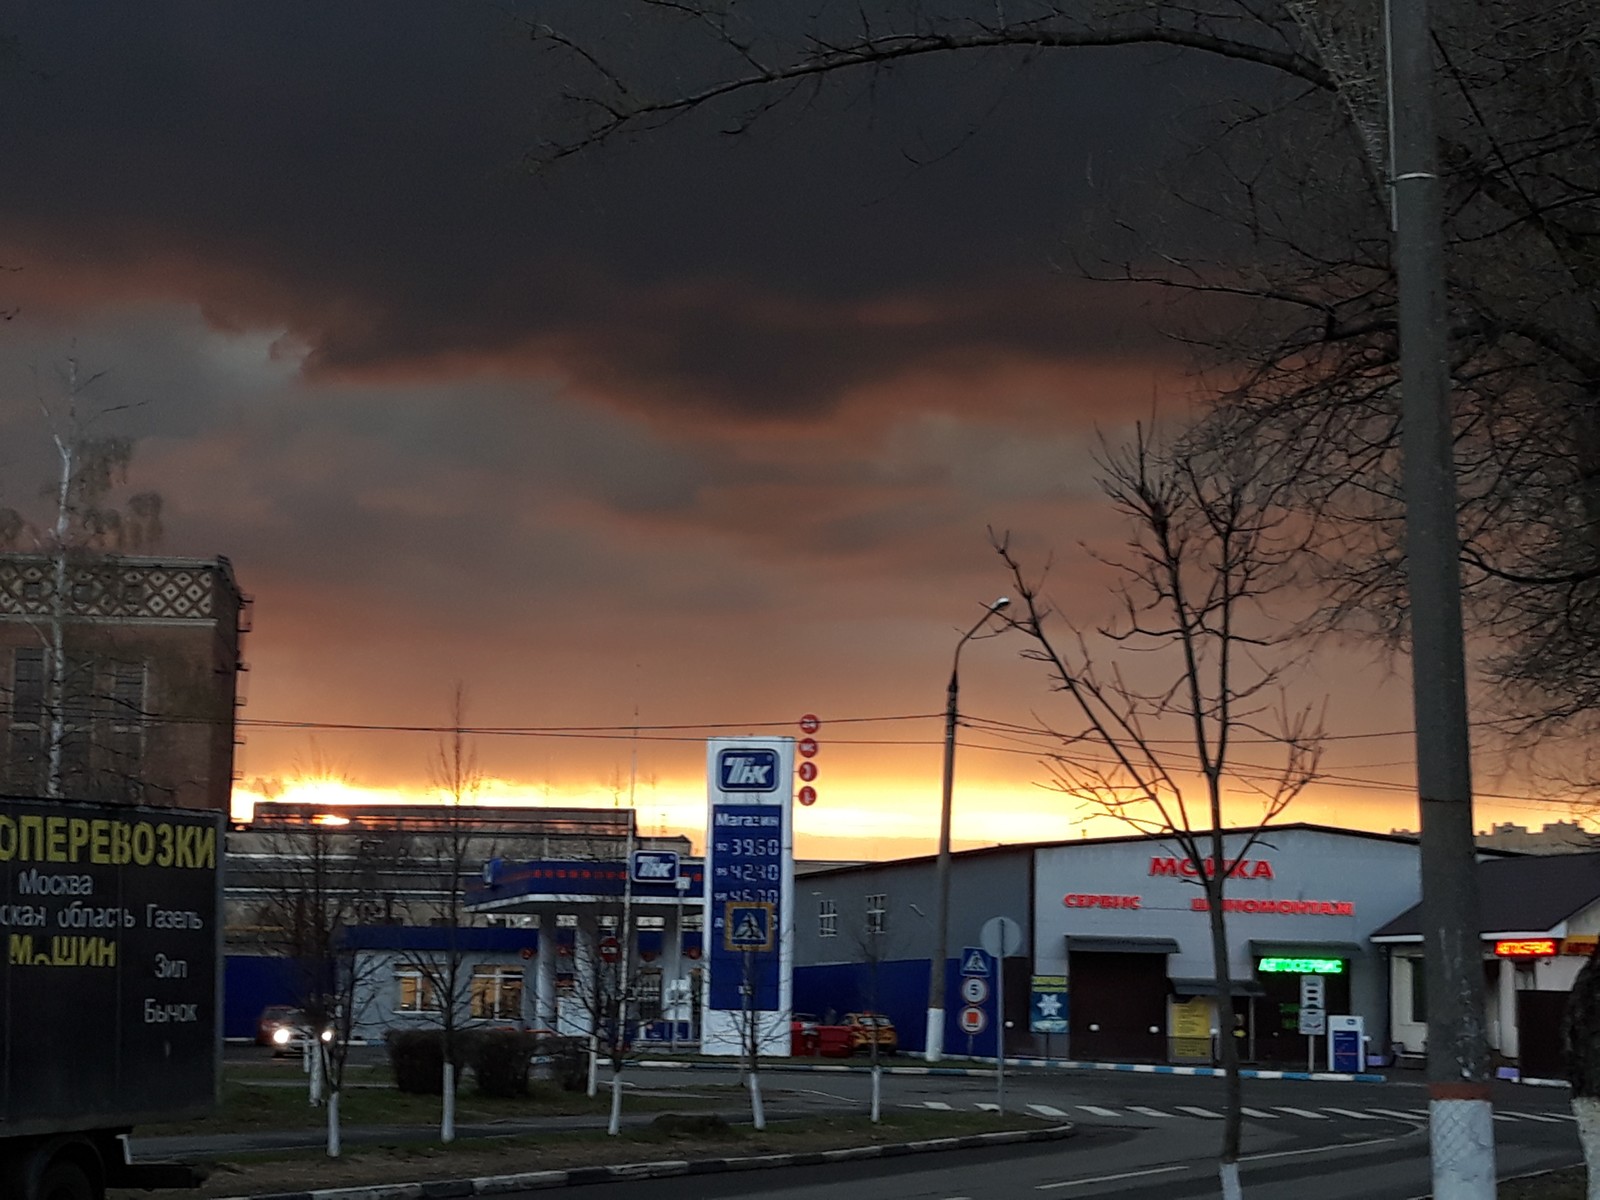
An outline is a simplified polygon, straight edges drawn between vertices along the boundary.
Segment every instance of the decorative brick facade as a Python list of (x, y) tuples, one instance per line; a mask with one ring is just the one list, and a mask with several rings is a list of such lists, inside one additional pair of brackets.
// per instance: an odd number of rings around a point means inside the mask
[[(64, 594), (57, 598), (55, 560), (42, 554), (0, 554), (0, 789), (13, 794), (45, 794), (52, 743), (58, 735), (64, 796), (227, 811), (231, 799), (241, 642), (248, 607), (226, 558), (68, 557)], [(58, 687), (53, 652), (53, 624), (60, 612), (65, 653)]]

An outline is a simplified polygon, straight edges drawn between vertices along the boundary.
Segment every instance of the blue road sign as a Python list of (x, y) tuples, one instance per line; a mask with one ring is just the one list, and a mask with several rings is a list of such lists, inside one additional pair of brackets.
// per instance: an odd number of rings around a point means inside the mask
[(1060, 1034), (1069, 1032), (1068, 994), (1065, 988), (1065, 977), (1034, 977), (1030, 1003), (1030, 1032), (1042, 1034)]
[(724, 943), (729, 950), (748, 952), (770, 952), (775, 946), (775, 906), (769, 903), (740, 901), (730, 901), (726, 903), (723, 923)]
[(990, 975), (989, 958), (985, 951), (977, 947), (967, 947), (962, 950), (960, 973), (965, 976), (987, 977)]

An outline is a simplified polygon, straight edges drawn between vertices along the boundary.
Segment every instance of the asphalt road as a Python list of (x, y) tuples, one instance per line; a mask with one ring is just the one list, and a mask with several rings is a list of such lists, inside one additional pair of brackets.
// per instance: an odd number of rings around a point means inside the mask
[[(1128, 1197), (1137, 1200), (1175, 1200), (1216, 1194), (1215, 1159), (1221, 1136), (1220, 1079), (1104, 1073), (1058, 1072), (1021, 1074), (1007, 1082), (1007, 1108), (1076, 1123), (1080, 1134), (1067, 1142), (914, 1156), (858, 1163), (601, 1185), (585, 1188), (586, 1200), (704, 1200), (715, 1198), (778, 1197), (782, 1200), (839, 1200), (840, 1194), (886, 1200), (989, 1200), (996, 1197)], [(1251, 1200), (1409, 1200), (1429, 1191), (1426, 1095), (1420, 1081), (1373, 1085), (1247, 1080), (1242, 1178)], [(1581, 1159), (1563, 1091), (1501, 1086), (1496, 1098), (1498, 1167), (1503, 1176), (1573, 1164)], [(884, 1104), (961, 1109), (995, 1103), (994, 1081), (987, 1080), (885, 1075)], [(864, 1076), (773, 1074), (765, 1082), (786, 1101), (824, 1111), (846, 1111), (864, 1106), (870, 1084)], [(633, 1072), (641, 1086), (661, 1087), (669, 1077), (703, 1072)]]

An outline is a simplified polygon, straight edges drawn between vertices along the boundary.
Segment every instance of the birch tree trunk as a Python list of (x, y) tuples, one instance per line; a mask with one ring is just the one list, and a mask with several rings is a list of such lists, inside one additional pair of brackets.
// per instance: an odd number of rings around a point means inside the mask
[(1571, 1089), (1571, 1103), (1586, 1164), (1588, 1200), (1600, 1200), (1600, 947), (1584, 965), (1573, 985), (1563, 1023), (1564, 1046)]

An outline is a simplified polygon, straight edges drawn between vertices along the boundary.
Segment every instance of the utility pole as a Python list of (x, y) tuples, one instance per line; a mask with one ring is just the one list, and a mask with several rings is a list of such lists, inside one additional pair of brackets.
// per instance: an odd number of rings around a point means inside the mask
[(1395, 261), (1398, 279), (1403, 441), (1403, 486), (1420, 818), (1433, 1195), (1439, 1200), (1493, 1200), (1495, 1192), (1494, 1132), (1485, 1031), (1461, 604), (1456, 482), (1453, 455), (1441, 192), (1434, 110), (1432, 30), (1427, 0), (1386, 0)]

